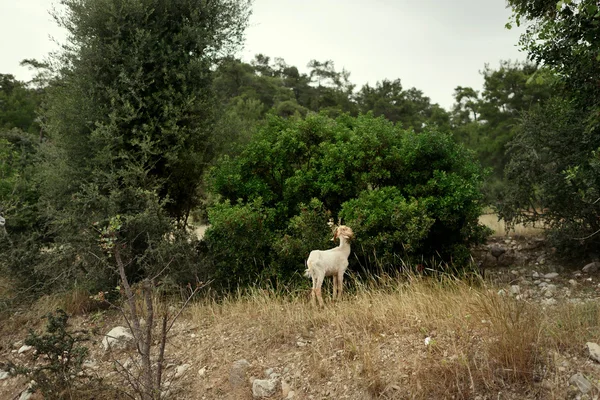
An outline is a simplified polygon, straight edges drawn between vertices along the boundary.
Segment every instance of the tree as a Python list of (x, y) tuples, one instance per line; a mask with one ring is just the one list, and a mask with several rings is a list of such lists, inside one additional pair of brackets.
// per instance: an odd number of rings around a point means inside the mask
[(368, 85), (363, 86), (356, 96), (360, 112), (365, 113), (371, 111), (377, 116), (383, 116), (393, 122), (399, 123), (406, 128), (412, 128), (420, 132), (426, 125), (434, 125), (444, 130), (448, 128), (449, 118), (447, 112), (436, 104), (431, 104), (428, 97), (423, 96), (423, 92), (414, 88), (406, 90), (403, 89), (400, 79), (392, 81), (386, 79), (376, 83), (375, 88)]
[(16, 128), (29, 133), (39, 133), (39, 125), (36, 119), (36, 111), (40, 104), (43, 92), (43, 89), (36, 89), (28, 87), (24, 82), (16, 80), (14, 76), (9, 74), (0, 74), (0, 129), (6, 130)]
[(470, 148), (476, 151), (479, 159), (484, 167), (492, 168), (494, 180), (501, 180), (507, 158), (505, 154), (507, 144), (514, 136), (521, 117), (522, 113), (537, 105), (543, 104), (552, 94), (554, 90), (547, 80), (535, 79), (545, 73), (534, 64), (502, 61), (498, 69), (493, 69), (487, 64), (481, 73), (484, 79), (484, 90), (480, 93), (471, 88), (458, 86), (455, 90), (454, 96), (456, 101), (452, 117), (455, 137)]
[(514, 11), (514, 22), (519, 24), (522, 18), (531, 21), (519, 42), (532, 60), (543, 64), (550, 72), (546, 77), (555, 82), (559, 90), (555, 99), (539, 109), (533, 109), (527, 114), (516, 138), (511, 145), (511, 159), (507, 169), (510, 186), (499, 212), (509, 223), (542, 221), (551, 228), (550, 236), (562, 250), (596, 248), (600, 242), (600, 200), (599, 156), (600, 152), (600, 92), (598, 81), (600, 67), (597, 54), (600, 43), (600, 9), (596, 1), (508, 0)]
[(240, 44), (248, 16), (248, 2), (233, 0), (206, 1), (196, 0), (167, 1), (163, 0), (62, 0), (66, 12), (55, 17), (68, 33), (68, 40), (55, 60), (56, 81), (48, 89), (48, 104), (43, 113), (45, 129), (51, 144), (45, 152), (41, 175), (42, 205), (47, 214), (55, 258), (61, 261), (59, 270), (45, 267), (45, 273), (72, 277), (83, 276), (90, 285), (110, 282), (115, 274), (105, 266), (113, 264), (103, 256), (97, 240), (99, 231), (118, 216), (123, 223), (118, 242), (127, 244), (121, 254), (132, 280), (154, 273), (168, 263), (175, 271), (187, 259), (183, 232), (172, 233), (174, 226), (184, 227), (190, 211), (198, 202), (198, 188), (204, 168), (214, 155), (212, 129), (215, 118), (214, 97), (211, 90), (213, 69), (219, 58)]

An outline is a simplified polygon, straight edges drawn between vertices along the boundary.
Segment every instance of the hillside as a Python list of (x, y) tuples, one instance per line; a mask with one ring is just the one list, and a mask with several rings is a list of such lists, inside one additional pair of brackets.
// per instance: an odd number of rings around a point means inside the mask
[[(522, 236), (494, 238), (475, 254), (487, 265), (485, 281), (471, 283), (454, 280), (416, 277), (397, 279), (385, 277), (362, 284), (351, 277), (345, 299), (337, 304), (327, 303), (325, 309), (312, 309), (308, 303), (305, 290), (278, 296), (268, 289), (260, 289), (219, 302), (199, 301), (188, 308), (171, 332), (167, 348), (169, 391), (170, 399), (253, 399), (252, 380), (259, 379), (268, 386), (267, 373), (271, 374), (276, 399), (440, 399), (593, 399), (600, 395), (600, 364), (590, 359), (586, 342), (600, 342), (599, 273), (564, 267), (552, 260), (551, 252), (540, 238)], [(105, 354), (100, 344), (103, 334), (123, 321), (115, 311), (97, 311), (72, 318), (72, 326), (94, 331), (87, 371), (104, 376), (110, 384), (123, 386), (122, 379), (111, 367), (114, 359), (125, 363), (132, 353)], [(2, 327), (0, 358), (31, 364), (31, 351), (18, 354), (27, 326), (41, 328), (40, 315), (65, 301), (57, 298), (41, 299), (32, 309), (14, 313)], [(0, 398), (17, 398), (26, 385), (24, 378), (6, 378), (0, 382)], [(506, 251), (496, 260), (488, 250), (494, 246), (502, 246)], [(238, 360), (248, 360), (245, 379), (243, 363), (233, 367)], [(506, 262), (520, 267), (505, 267)]]

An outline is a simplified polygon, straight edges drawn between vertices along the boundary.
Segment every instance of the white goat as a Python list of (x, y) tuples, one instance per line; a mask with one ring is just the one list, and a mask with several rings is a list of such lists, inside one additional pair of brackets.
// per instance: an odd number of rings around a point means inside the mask
[(349, 242), (354, 236), (352, 229), (343, 225), (339, 225), (335, 231), (333, 240), (339, 238), (340, 242), (339, 246), (328, 250), (312, 250), (306, 262), (307, 268), (304, 275), (312, 278), (311, 304), (316, 305), (315, 298), (318, 298), (319, 304), (324, 307), (321, 291), (321, 287), (325, 276), (333, 276), (333, 299), (340, 298), (343, 290), (343, 277), (348, 265), (348, 258), (351, 250)]

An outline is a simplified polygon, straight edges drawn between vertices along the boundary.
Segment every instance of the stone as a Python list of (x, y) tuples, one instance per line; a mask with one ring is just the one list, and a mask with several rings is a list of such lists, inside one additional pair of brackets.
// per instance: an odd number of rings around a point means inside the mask
[(568, 281), (571, 286), (576, 287), (578, 284), (576, 280), (572, 279), (571, 279)]
[(0, 381), (3, 380), (7, 379), (9, 376), (9, 372), (7, 371), (0, 370)]
[(600, 268), (600, 262), (593, 262), (586, 265), (582, 268), (582, 271), (586, 273), (593, 273), (597, 272)]
[(552, 273), (548, 273), (544, 275), (544, 278), (547, 279), (553, 279), (559, 276), (559, 274), (555, 272), (550, 272)]
[(591, 391), (592, 387), (591, 383), (580, 373), (575, 373), (569, 380), (569, 382), (574, 385), (577, 386), (580, 391), (585, 394)]
[(290, 391), (287, 396), (286, 399), (293, 399), (295, 397), (295, 393), (294, 391)]
[(21, 353), (27, 352), (33, 348), (32, 346), (26, 345), (22, 345), (18, 350), (18, 354), (23, 354)]
[(200, 377), (204, 377), (206, 374), (207, 367), (206, 366), (202, 368), (198, 371), (198, 376)]
[(510, 288), (510, 294), (513, 295), (519, 295), (521, 292), (519, 285), (512, 285)]
[(133, 347), (134, 338), (129, 329), (121, 326), (117, 326), (111, 330), (106, 334), (102, 340), (102, 345), (105, 351), (107, 351), (110, 349), (124, 350)]
[(267, 379), (263, 380), (259, 379), (255, 379), (252, 384), (252, 392), (254, 398), (265, 398), (273, 396), (277, 392), (279, 385), (279, 380), (275, 379)]
[(587, 342), (586, 345), (588, 349), (590, 358), (600, 363), (600, 347), (598, 344), (591, 342)]
[(550, 306), (555, 305), (557, 304), (557, 300), (553, 298), (546, 298), (541, 300), (541, 304), (545, 306)]
[(18, 399), (19, 400), (29, 400), (31, 397), (33, 393), (30, 392), (29, 389), (27, 389), (21, 393)]
[(291, 391), (291, 387), (290, 386), (286, 381), (282, 381), (281, 384), (282, 397), (284, 398), (288, 398), (287, 397)]
[(490, 253), (496, 258), (500, 257), (500, 256), (506, 252), (506, 249), (501, 246), (497, 244), (492, 244), (494, 245), (490, 246)]
[(540, 276), (540, 274), (536, 271), (535, 271), (532, 273), (532, 277), (535, 279), (539, 278)]
[(175, 370), (174, 378), (177, 379), (183, 376), (185, 373), (191, 366), (190, 364), (183, 364), (178, 366), (177, 366)]
[(229, 379), (230, 385), (235, 388), (240, 387), (244, 385), (246, 381), (246, 375), (247, 371), (251, 364), (245, 359), (240, 359), (242, 360), (235, 361), (232, 366), (230, 370), (230, 374)]
[(32, 397), (33, 393), (33, 387), (35, 383), (36, 382), (32, 381), (28, 384), (28, 387), (22, 392), (21, 393), (18, 399), (19, 400), (28, 400)]

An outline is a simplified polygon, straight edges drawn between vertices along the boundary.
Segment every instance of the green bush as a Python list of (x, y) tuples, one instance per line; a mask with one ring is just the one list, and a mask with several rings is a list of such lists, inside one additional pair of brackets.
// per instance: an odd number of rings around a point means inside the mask
[(273, 245), (274, 253), (274, 260), (272, 264), (272, 269), (277, 272), (278, 278), (285, 280), (286, 278), (293, 277), (302, 278), (303, 271), (303, 266), (311, 251), (317, 249), (327, 249), (334, 245), (332, 241), (332, 229), (327, 225), (332, 214), (326, 210), (322, 202), (317, 199), (312, 199), (308, 205), (302, 203), (299, 205), (300, 213), (290, 219), (286, 229), (277, 235)]
[(415, 199), (408, 201), (403, 197), (400, 190), (394, 187), (386, 187), (376, 190), (362, 192), (357, 199), (353, 199), (344, 203), (340, 214), (345, 224), (353, 228), (356, 238), (353, 248), (358, 257), (363, 260), (365, 264), (376, 264), (380, 267), (387, 268), (401, 265), (402, 259), (408, 261), (407, 257), (419, 255), (423, 252), (422, 242), (427, 236), (435, 220), (428, 215), (426, 204)]
[[(242, 238), (238, 241), (227, 235), (211, 236), (207, 239), (216, 252), (211, 253), (214, 261), (224, 267), (232, 262), (227, 252), (243, 254), (243, 260), (250, 260), (254, 253), (264, 264), (244, 262), (236, 264), (230, 277), (243, 281), (268, 269), (267, 275), (288, 278), (300, 270), (309, 250), (330, 247), (331, 243), (323, 240), (327, 235), (327, 219), (342, 216), (345, 223), (357, 231), (358, 254), (366, 263), (366, 269), (379, 267), (369, 255), (375, 250), (376, 257), (387, 265), (400, 265), (399, 257), (416, 258), (449, 262), (459, 269), (469, 261), (469, 246), (483, 241), (489, 231), (477, 223), (482, 210), (482, 193), (483, 172), (471, 153), (455, 142), (449, 135), (428, 129), (420, 133), (404, 130), (384, 119), (366, 115), (355, 117), (344, 115), (335, 119), (313, 114), (306, 117), (285, 119), (272, 116), (237, 157), (225, 157), (211, 172), (209, 180), (213, 193), (222, 200), (214, 205), (209, 221), (214, 231), (227, 232), (227, 225), (235, 225), (233, 217), (246, 222), (238, 222), (235, 235)], [(260, 232), (254, 232), (252, 223), (256, 218), (256, 199), (260, 199), (260, 212), (271, 216), (270, 224), (262, 224)], [(256, 250), (247, 246), (244, 237), (258, 236)], [(225, 210), (229, 218), (222, 218)]]
[(238, 285), (248, 285), (269, 277), (269, 268), (272, 258), (271, 250), (274, 237), (273, 230), (273, 211), (263, 206), (262, 200), (258, 198), (251, 203), (233, 205), (228, 201), (218, 204), (209, 210), (209, 218), (211, 225), (206, 231), (204, 239), (211, 257), (212, 278), (219, 284), (229, 288), (234, 288)]

